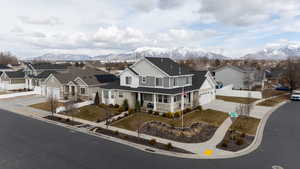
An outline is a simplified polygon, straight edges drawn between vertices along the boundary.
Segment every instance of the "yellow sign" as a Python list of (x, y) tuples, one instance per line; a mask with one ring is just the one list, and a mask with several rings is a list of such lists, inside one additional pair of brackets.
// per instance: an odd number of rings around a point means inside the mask
[(213, 154), (213, 150), (207, 149), (203, 152), (204, 155), (211, 156)]

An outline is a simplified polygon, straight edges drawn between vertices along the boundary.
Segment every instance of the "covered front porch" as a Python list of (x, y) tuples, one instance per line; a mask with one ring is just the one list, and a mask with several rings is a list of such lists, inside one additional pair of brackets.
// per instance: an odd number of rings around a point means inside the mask
[(158, 112), (175, 112), (183, 110), (181, 109), (192, 108), (196, 106), (197, 106), (196, 100), (194, 100), (194, 97), (195, 93), (193, 92), (188, 92), (190, 93), (172, 95), (164, 94), (148, 93), (136, 92), (136, 101), (138, 101), (141, 105), (141, 106), (144, 111), (148, 111), (150, 110)]

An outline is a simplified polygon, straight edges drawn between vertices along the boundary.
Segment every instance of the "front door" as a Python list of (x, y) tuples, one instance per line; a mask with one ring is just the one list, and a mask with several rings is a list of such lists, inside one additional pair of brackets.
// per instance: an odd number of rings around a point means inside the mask
[(75, 86), (71, 86), (71, 90), (72, 96), (75, 96)]

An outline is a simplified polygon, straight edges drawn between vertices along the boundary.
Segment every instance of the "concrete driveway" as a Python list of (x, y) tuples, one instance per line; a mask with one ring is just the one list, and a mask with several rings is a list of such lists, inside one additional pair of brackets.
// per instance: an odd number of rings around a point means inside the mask
[[(230, 102), (225, 101), (216, 99), (210, 103), (202, 106), (204, 110), (205, 109), (211, 109), (225, 112), (229, 113), (230, 112), (235, 112), (237, 107), (241, 104), (240, 103)], [(254, 106), (250, 113), (250, 115), (251, 117), (260, 118), (260, 119), (267, 113), (272, 109), (272, 107), (256, 106)]]
[(38, 109), (36, 109), (28, 106), (39, 103), (46, 102), (48, 98), (36, 95), (33, 95), (29, 96), (25, 96), (12, 98), (6, 99), (1, 99), (0, 104), (0, 109), (8, 110), (9, 111), (16, 112), (22, 114), (34, 114), (42, 117), (50, 114), (49, 112)]

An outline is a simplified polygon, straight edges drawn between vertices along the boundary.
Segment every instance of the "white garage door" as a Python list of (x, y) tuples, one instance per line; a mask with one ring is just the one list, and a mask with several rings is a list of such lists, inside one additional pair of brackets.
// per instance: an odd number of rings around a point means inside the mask
[(199, 96), (199, 104), (202, 105), (207, 104), (214, 100), (215, 96), (214, 98), (214, 92), (209, 91), (207, 92), (201, 93)]
[(59, 99), (60, 97), (60, 89), (59, 88), (55, 88), (47, 87), (47, 97), (53, 96), (55, 99)]

